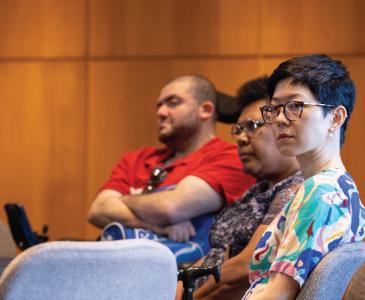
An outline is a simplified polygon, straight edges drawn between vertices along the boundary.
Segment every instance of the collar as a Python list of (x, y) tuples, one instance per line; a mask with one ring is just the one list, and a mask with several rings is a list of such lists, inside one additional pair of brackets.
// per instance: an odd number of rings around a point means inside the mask
[(165, 165), (166, 161), (167, 161), (173, 156), (175, 152), (170, 148), (167, 147), (163, 148), (157, 150), (159, 158), (157, 162), (158, 163), (146, 162), (144, 164), (146, 168), (152, 168), (157, 166), (158, 165), (164, 166), (164, 168), (168, 170), (169, 169), (173, 168), (177, 165), (186, 165), (191, 163), (196, 160), (195, 157), (201, 152), (205, 151), (206, 147), (210, 147), (211, 144), (215, 143), (218, 139), (218, 137), (214, 137), (211, 139), (205, 144), (198, 149), (187, 155), (186, 156), (176, 160), (173, 162), (167, 165)]

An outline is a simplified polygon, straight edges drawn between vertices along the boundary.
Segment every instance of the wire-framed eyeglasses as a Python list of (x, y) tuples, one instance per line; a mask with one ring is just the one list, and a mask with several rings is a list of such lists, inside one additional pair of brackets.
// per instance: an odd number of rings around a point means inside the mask
[(242, 133), (243, 132), (247, 133), (248, 134), (253, 134), (256, 130), (258, 128), (264, 125), (266, 123), (265, 122), (261, 120), (256, 120), (248, 119), (243, 122), (237, 123), (231, 127), (231, 134), (234, 139), (238, 138)]
[(272, 124), (276, 122), (281, 110), (281, 107), (283, 107), (283, 111), (286, 118), (290, 121), (295, 121), (300, 119), (303, 112), (303, 108), (307, 106), (315, 106), (328, 107), (335, 108), (335, 106), (326, 104), (318, 103), (313, 103), (298, 101), (291, 101), (284, 104), (274, 105), (270, 104), (262, 106), (260, 108), (264, 121), (269, 124)]

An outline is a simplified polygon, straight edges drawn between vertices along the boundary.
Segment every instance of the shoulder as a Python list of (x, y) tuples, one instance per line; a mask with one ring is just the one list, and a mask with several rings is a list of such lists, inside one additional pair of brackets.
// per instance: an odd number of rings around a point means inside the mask
[(345, 171), (337, 169), (327, 169), (305, 180), (303, 186), (305, 194), (316, 192), (328, 193), (336, 191), (344, 191), (351, 187), (356, 188), (355, 184), (350, 175)]
[(201, 147), (199, 153), (212, 158), (218, 158), (216, 159), (224, 158), (228, 159), (229, 158), (235, 161), (239, 160), (238, 152), (236, 144), (229, 143), (217, 137), (215, 137)]
[(203, 147), (208, 149), (217, 150), (217, 149), (230, 151), (233, 150), (237, 151), (237, 148), (236, 144), (230, 143), (227, 142), (218, 137), (214, 137), (214, 138), (204, 145)]
[(155, 157), (153, 156), (159, 157), (161, 156), (162, 157), (166, 155), (168, 153), (172, 152), (170, 149), (166, 148), (145, 147), (144, 147), (139, 149), (127, 152), (121, 156), (123, 157), (121, 158), (128, 158), (126, 159), (137, 158), (142, 158)]
[[(294, 202), (295, 206), (306, 207), (310, 209), (317, 210), (324, 208), (329, 210), (329, 207), (334, 205), (343, 208), (348, 207), (349, 198), (359, 194), (351, 178), (346, 172), (338, 169), (328, 169), (306, 179), (296, 195)], [(349, 193), (349, 188), (351, 186), (353, 192)], [(343, 184), (346, 182), (347, 186)]]

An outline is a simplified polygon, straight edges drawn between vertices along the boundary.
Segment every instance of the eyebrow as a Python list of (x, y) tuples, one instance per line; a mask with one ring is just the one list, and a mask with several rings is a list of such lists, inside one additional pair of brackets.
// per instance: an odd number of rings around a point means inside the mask
[(162, 104), (167, 102), (171, 99), (177, 96), (173, 94), (171, 95), (170, 95), (162, 99), (158, 100), (157, 104), (156, 105), (157, 108), (161, 106)]

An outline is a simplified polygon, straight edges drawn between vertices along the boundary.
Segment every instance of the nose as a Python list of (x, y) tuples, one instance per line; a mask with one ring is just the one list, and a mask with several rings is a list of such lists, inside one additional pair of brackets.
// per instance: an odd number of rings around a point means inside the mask
[(284, 112), (284, 107), (282, 106), (280, 107), (279, 108), (279, 112), (275, 122), (277, 125), (286, 124), (286, 125), (289, 124), (289, 121), (286, 116)]
[(157, 112), (156, 113), (159, 118), (163, 118), (167, 116), (168, 114), (168, 109), (166, 105), (163, 104), (161, 105), (157, 108)]
[(239, 147), (243, 147), (248, 145), (250, 143), (250, 139), (247, 133), (245, 132), (241, 132), (240, 134), (236, 136), (236, 143), (237, 143)]

